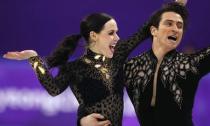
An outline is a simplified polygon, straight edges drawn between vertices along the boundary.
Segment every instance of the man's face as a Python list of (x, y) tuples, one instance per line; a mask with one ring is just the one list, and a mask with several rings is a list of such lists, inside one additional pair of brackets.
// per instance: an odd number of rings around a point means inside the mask
[(160, 21), (159, 26), (158, 28), (152, 26), (151, 31), (151, 32), (153, 36), (153, 42), (155, 42), (159, 45), (165, 49), (170, 50), (174, 49), (179, 45), (182, 38), (183, 33), (183, 29), (184, 25), (182, 17), (178, 14), (174, 12), (166, 12), (164, 13), (163, 13)]

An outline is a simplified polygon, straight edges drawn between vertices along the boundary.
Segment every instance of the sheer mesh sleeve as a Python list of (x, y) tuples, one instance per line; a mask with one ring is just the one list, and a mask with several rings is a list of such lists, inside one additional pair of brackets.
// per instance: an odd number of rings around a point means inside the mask
[(149, 38), (151, 34), (150, 33), (150, 27), (149, 29), (150, 25), (149, 22), (147, 22), (140, 28), (138, 28), (140, 29), (126, 40), (124, 40), (120, 41), (116, 47), (116, 53), (114, 58), (116, 59), (120, 59), (117, 61), (121, 62), (125, 60), (134, 48), (138, 46), (138, 44), (142, 43), (145, 39)]
[(41, 57), (37, 56), (35, 57), (31, 57), (29, 60), (29, 61), (33, 68), (39, 80), (43, 87), (47, 90), (50, 95), (55, 96), (61, 93), (68, 87), (69, 81), (69, 77), (68, 73), (69, 73), (67, 68), (64, 64), (63, 66), (59, 68), (59, 72), (58, 72), (57, 76), (53, 77), (44, 61), (43, 61)]

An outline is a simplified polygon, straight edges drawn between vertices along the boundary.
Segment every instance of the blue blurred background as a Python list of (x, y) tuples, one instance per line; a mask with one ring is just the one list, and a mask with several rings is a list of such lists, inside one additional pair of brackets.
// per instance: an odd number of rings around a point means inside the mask
[[(57, 97), (53, 97), (49, 96), (39, 83), (33, 71), (27, 61), (12, 61), (3, 59), (2, 55), (8, 51), (19, 51), (25, 49), (34, 49), (42, 56), (48, 55), (63, 37), (70, 34), (79, 33), (79, 24), (81, 19), (88, 14), (95, 12), (104, 12), (113, 16), (118, 23), (119, 31), (119, 35), (121, 39), (125, 39), (134, 32), (147, 20), (154, 10), (157, 10), (164, 2), (168, 2), (169, 0), (91, 0), (0, 0), (0, 86), (0, 126), (71, 126), (75, 126), (76, 122), (76, 113), (78, 104), (70, 90), (68, 89), (62, 94)], [(190, 15), (189, 20), (189, 25), (179, 49), (187, 53), (190, 53), (210, 45), (209, 35), (210, 31), (210, 0), (204, 0), (200, 1), (196, 0), (189, 0), (187, 7), (189, 10)], [(210, 126), (209, 116), (210, 110), (207, 106), (210, 106), (210, 75), (206, 75), (200, 82), (195, 101), (193, 112), (193, 120), (196, 126)], [(133, 108), (126, 94), (125, 96), (125, 106), (123, 124), (125, 126), (138, 126), (138, 125)], [(151, 41), (147, 40), (134, 51), (131, 56), (135, 56), (151, 47)], [(72, 58), (78, 58), (84, 51), (82, 40), (80, 45)]]

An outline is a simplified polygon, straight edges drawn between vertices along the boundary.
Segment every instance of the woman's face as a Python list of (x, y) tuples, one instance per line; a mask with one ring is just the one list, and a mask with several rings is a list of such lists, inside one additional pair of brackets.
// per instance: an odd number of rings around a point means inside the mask
[(106, 23), (105, 24), (102, 30), (98, 33), (96, 33), (92, 31), (90, 33), (90, 38), (92, 42), (90, 49), (91, 49), (95, 52), (103, 55), (107, 57), (108, 58), (112, 58), (114, 53), (114, 49), (119, 39), (119, 36), (117, 34), (118, 29), (116, 21), (113, 19), (110, 20)]

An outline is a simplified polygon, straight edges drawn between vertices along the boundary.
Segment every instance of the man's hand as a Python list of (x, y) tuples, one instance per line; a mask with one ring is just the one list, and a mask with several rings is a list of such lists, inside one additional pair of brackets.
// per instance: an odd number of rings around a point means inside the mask
[(111, 125), (111, 122), (109, 120), (99, 121), (100, 120), (104, 119), (104, 116), (100, 115), (102, 114), (93, 113), (91, 114), (86, 116), (81, 119), (80, 122), (81, 126), (107, 126)]
[(182, 4), (184, 7), (186, 5), (188, 0), (175, 0), (175, 2)]

